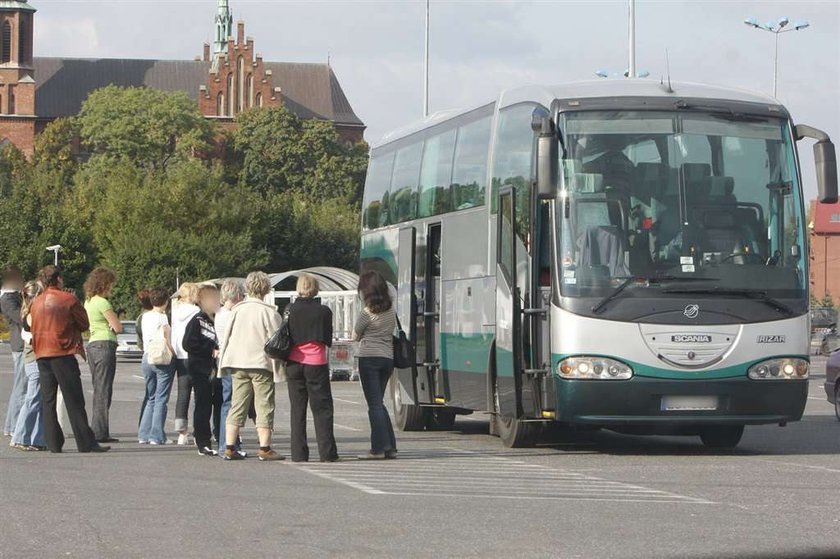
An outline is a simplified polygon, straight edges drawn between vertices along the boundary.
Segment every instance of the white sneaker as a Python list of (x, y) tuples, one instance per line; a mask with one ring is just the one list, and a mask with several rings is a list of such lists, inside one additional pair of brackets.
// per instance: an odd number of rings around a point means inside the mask
[(138, 440), (138, 444), (142, 445), (146, 445), (150, 444), (150, 441), (146, 440)]
[(166, 439), (162, 442), (153, 441), (149, 441), (150, 446), (151, 445), (170, 445), (174, 442), (170, 439)]
[(184, 445), (188, 445), (189, 443), (189, 435), (185, 433), (183, 433), (179, 435), (178, 439), (177, 444), (182, 446)]

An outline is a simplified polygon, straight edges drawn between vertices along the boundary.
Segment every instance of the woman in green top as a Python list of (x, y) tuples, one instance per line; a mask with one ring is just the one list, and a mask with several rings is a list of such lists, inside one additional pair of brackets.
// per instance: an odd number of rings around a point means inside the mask
[(122, 325), (116, 313), (107, 299), (111, 294), (116, 281), (116, 274), (108, 268), (98, 267), (91, 272), (84, 285), (86, 300), (84, 306), (90, 322), (90, 334), (87, 354), (93, 385), (93, 399), (91, 419), (91, 427), (98, 442), (117, 442), (109, 433), (109, 411), (111, 403), (116, 366), (117, 334), (122, 333)]

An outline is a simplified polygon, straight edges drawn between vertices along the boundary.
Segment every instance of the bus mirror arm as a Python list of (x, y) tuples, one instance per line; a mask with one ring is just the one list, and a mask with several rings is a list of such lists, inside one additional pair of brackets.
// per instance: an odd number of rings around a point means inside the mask
[(828, 135), (822, 131), (807, 125), (796, 125), (795, 132), (797, 141), (806, 137), (817, 140), (813, 147), (817, 181), (819, 202), (831, 204), (838, 202), (838, 182), (836, 156), (835, 148)]
[(532, 123), (532, 128), (537, 138), (536, 191), (539, 199), (554, 199), (557, 195), (557, 189), (559, 142), (555, 125), (548, 112), (543, 107), (539, 107), (533, 112)]

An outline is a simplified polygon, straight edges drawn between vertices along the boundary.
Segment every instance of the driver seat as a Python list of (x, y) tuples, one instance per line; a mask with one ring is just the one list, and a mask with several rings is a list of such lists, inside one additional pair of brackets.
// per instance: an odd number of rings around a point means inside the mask
[[(735, 212), (727, 209), (715, 209), (703, 210), (702, 220), (703, 228), (700, 245), (702, 252), (709, 253), (719, 253), (723, 259), (732, 254), (755, 253), (755, 244), (747, 229), (737, 222)], [(735, 257), (734, 262), (740, 264), (745, 263), (745, 258)]]

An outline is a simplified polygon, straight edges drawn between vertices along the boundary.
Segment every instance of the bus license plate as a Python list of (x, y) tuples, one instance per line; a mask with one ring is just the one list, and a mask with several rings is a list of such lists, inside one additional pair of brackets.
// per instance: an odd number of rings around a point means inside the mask
[(661, 402), (661, 411), (706, 411), (718, 409), (718, 396), (663, 396)]

